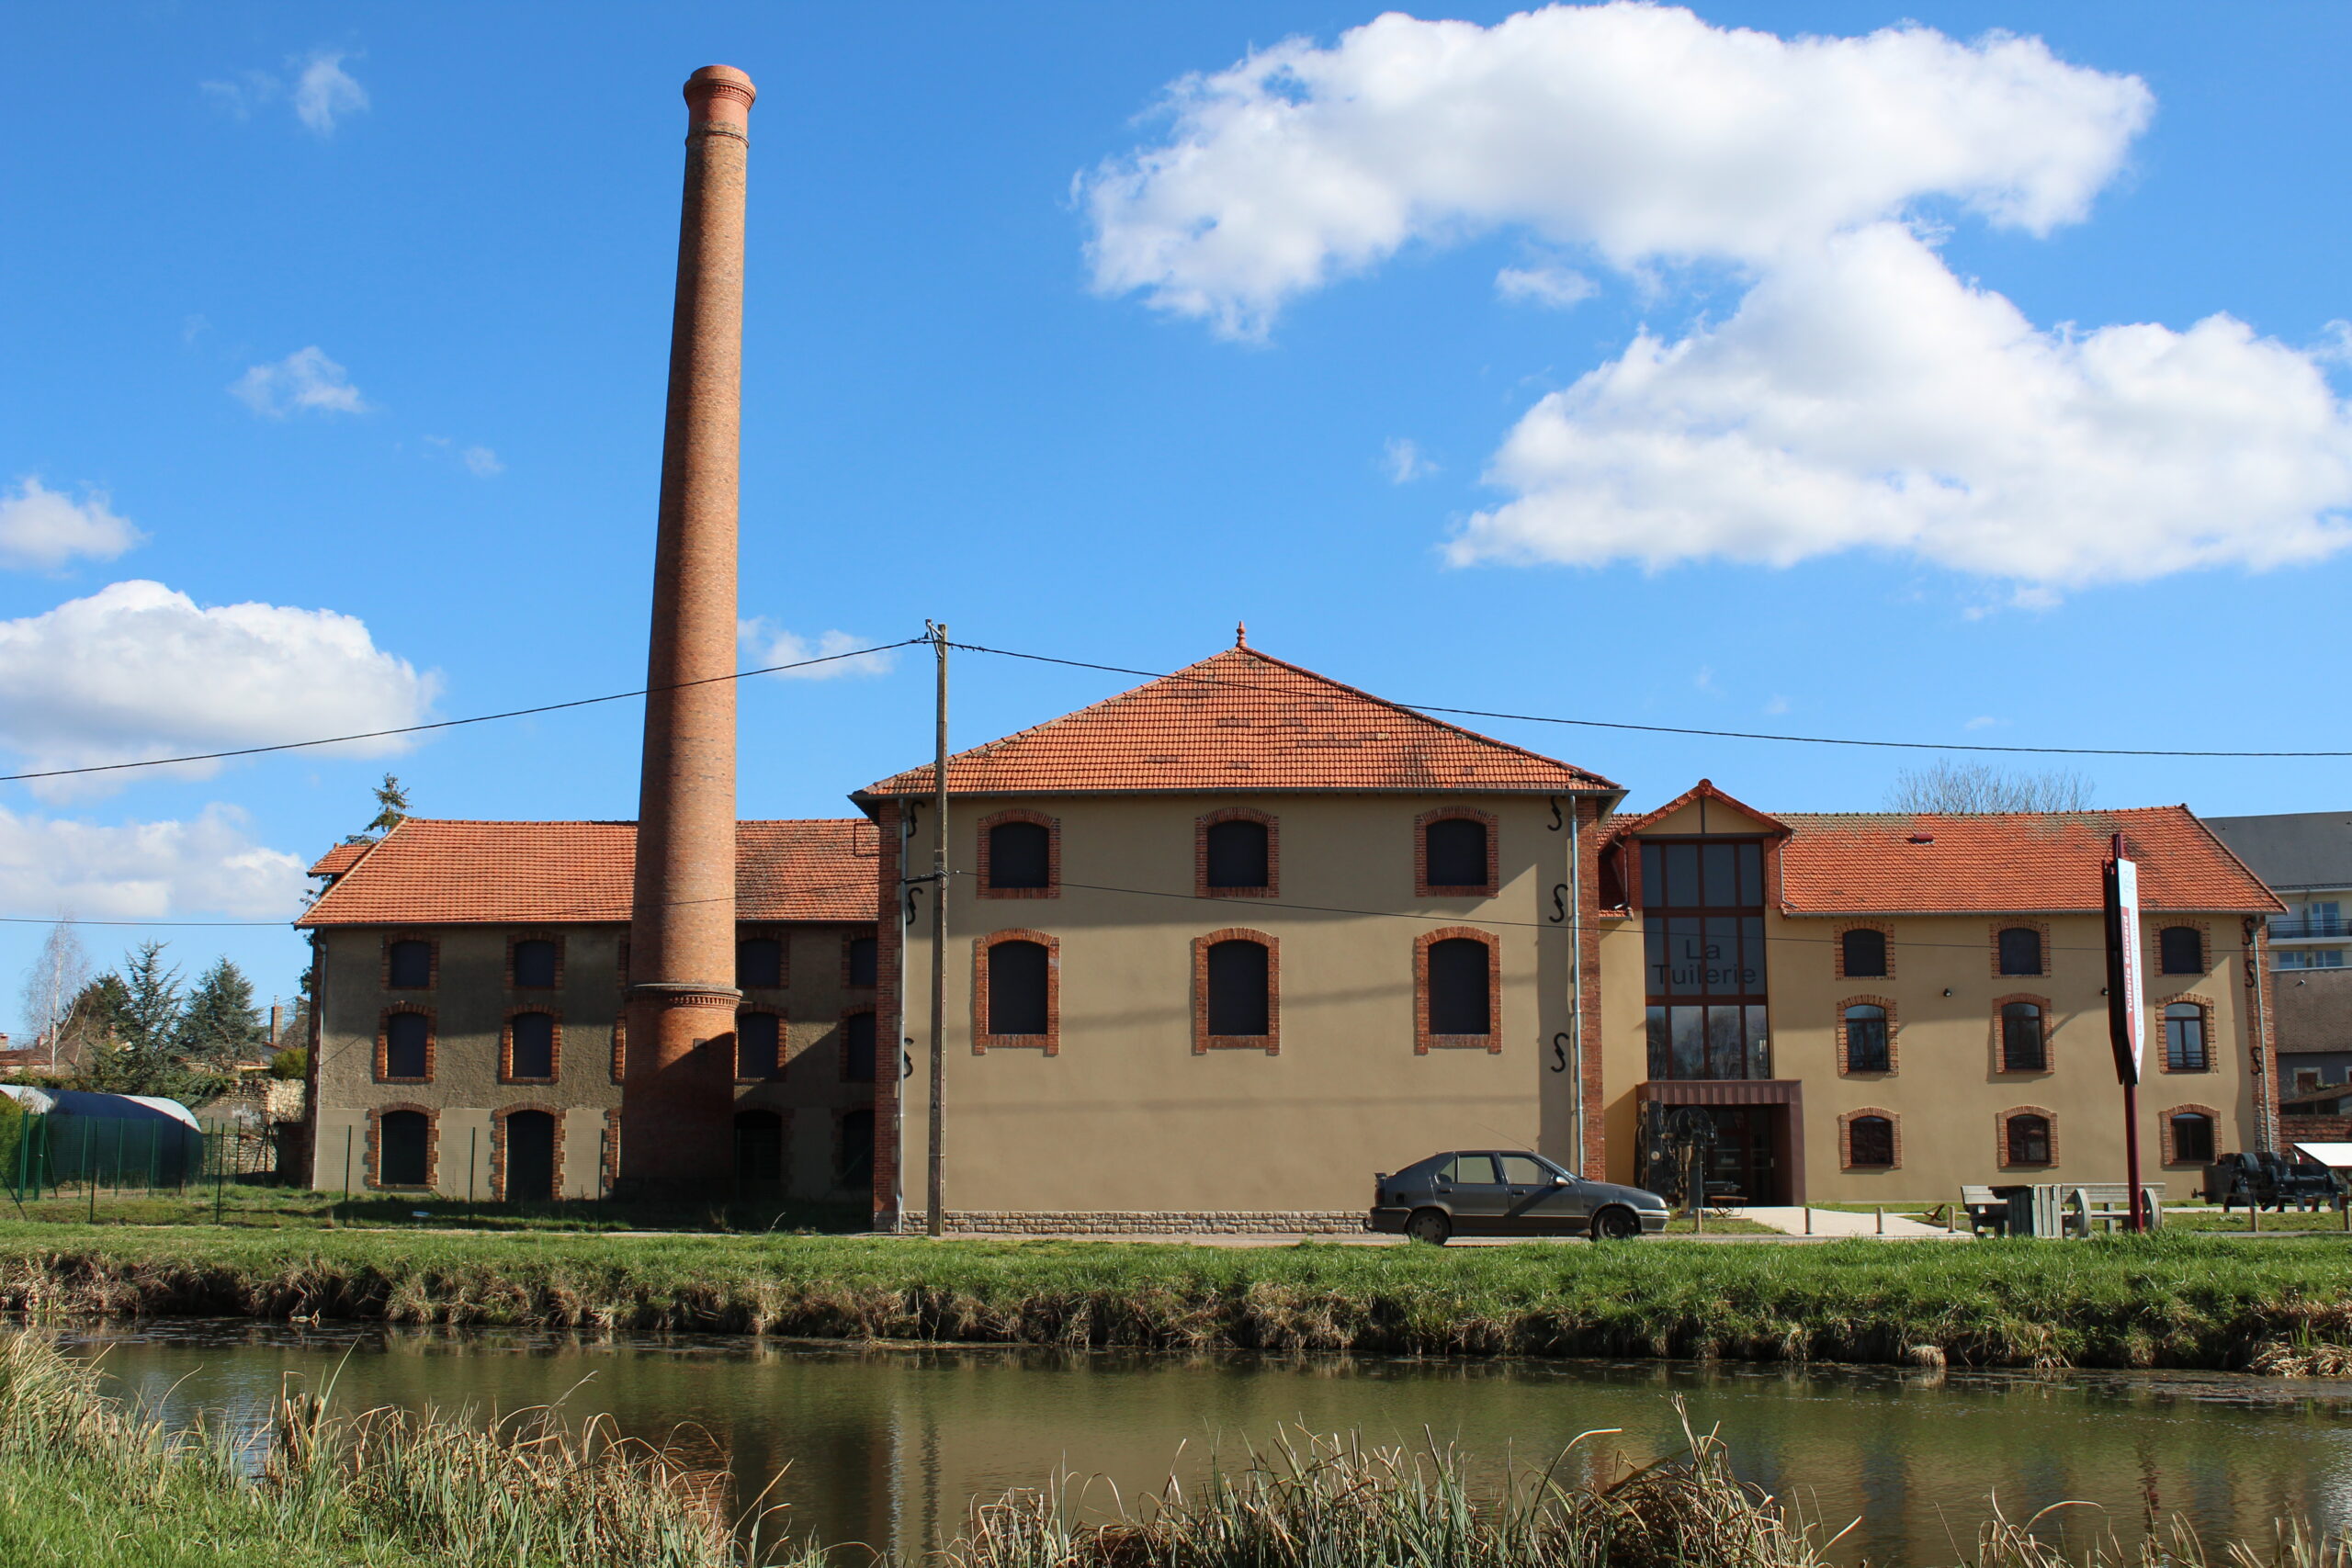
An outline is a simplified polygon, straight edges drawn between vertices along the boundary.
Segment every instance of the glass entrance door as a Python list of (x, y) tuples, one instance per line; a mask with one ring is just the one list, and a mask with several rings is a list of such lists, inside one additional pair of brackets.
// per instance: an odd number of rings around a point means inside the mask
[(1715, 1126), (1716, 1141), (1709, 1155), (1707, 1181), (1711, 1201), (1740, 1201), (1750, 1204), (1779, 1205), (1789, 1201), (1780, 1154), (1779, 1125), (1785, 1112), (1780, 1106), (1712, 1107), (1709, 1113)]

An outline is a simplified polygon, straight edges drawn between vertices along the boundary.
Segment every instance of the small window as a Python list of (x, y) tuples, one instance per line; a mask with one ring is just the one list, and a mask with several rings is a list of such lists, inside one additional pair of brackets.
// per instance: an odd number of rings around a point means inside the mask
[(1238, 889), (1263, 889), (1270, 885), (1269, 833), (1266, 824), (1243, 818), (1212, 823), (1205, 831), (1206, 883), (1212, 888)]
[(1050, 886), (1051, 831), (1042, 824), (1019, 821), (996, 824), (988, 830), (989, 855), (988, 887), (1000, 890), (1045, 889)]
[(2202, 1072), (2210, 1069), (2204, 1011), (2198, 1004), (2177, 1002), (2166, 1005), (2165, 1015), (2166, 1066), (2168, 1070), (2176, 1072)]
[(843, 1021), (844, 1036), (842, 1077), (845, 1082), (871, 1083), (876, 1079), (876, 1014), (870, 1010), (849, 1014)]
[(1498, 1185), (1493, 1156), (1484, 1154), (1461, 1154), (1453, 1156), (1440, 1167), (1436, 1174), (1437, 1180), (1460, 1185)]
[(2007, 1163), (2017, 1166), (2051, 1164), (2051, 1125), (2048, 1118), (2039, 1114), (2027, 1113), (2010, 1116), (2005, 1125)]
[(526, 939), (514, 943), (512, 959), (514, 986), (517, 988), (552, 988), (557, 985), (558, 949), (555, 942), (544, 939)]
[(555, 1019), (550, 1013), (532, 1012), (518, 1013), (510, 1020), (510, 1077), (516, 1079), (544, 1079), (555, 1077)]
[(2201, 931), (2194, 927), (2174, 926), (2162, 929), (2159, 940), (2160, 972), (2165, 974), (2202, 974), (2205, 968)]
[(988, 1032), (994, 1035), (1043, 1035), (1048, 1033), (1048, 952), (1042, 942), (1013, 939), (990, 945), (987, 956), (989, 980)]
[(2177, 1163), (2208, 1164), (2214, 1160), (2215, 1142), (2213, 1118), (2199, 1112), (2177, 1112), (2170, 1117), (2173, 1159)]
[(1849, 1127), (1849, 1164), (1855, 1167), (1893, 1167), (1894, 1163), (1894, 1123), (1890, 1118), (1873, 1115), (1854, 1117)]
[(385, 1021), (384, 1077), (390, 1079), (425, 1079), (428, 1076), (429, 1060), (430, 1021), (424, 1013), (397, 1012), (390, 1014)]
[(784, 986), (785, 949), (781, 940), (774, 937), (754, 937), (738, 941), (736, 982), (739, 988), (775, 988)]
[(852, 987), (872, 987), (877, 984), (878, 969), (878, 940), (873, 937), (854, 937), (850, 940), (847, 948), (846, 983)]
[(1856, 1004), (1844, 1010), (1847, 1047), (1847, 1070), (1850, 1073), (1883, 1073), (1892, 1070), (1886, 1010), (1875, 1005)]
[(1999, 973), (2005, 976), (2030, 976), (2043, 973), (2042, 943), (2040, 931), (2030, 928), (2018, 927), (2001, 930), (1998, 938), (1998, 956)]
[(1270, 951), (1261, 943), (1245, 940), (1229, 940), (1210, 944), (1206, 953), (1206, 1027), (1211, 1036), (1261, 1037), (1270, 1033)]
[(1517, 1188), (1549, 1188), (1552, 1184), (1552, 1171), (1534, 1157), (1527, 1155), (1504, 1153), (1494, 1156), (1503, 1185)]
[(779, 1016), (772, 1012), (752, 1011), (737, 1014), (737, 1079), (747, 1081), (776, 1078), (783, 1077), (782, 1037)]
[(2001, 1070), (2005, 1072), (2038, 1072), (2047, 1070), (2047, 1055), (2043, 1011), (2038, 1004), (2028, 1002), (2009, 1002), (2001, 1008)]
[(875, 1147), (875, 1116), (870, 1108), (847, 1111), (841, 1119), (836, 1177), (840, 1186), (854, 1189), (868, 1188), (872, 1185)]
[(1467, 938), (1451, 938), (1432, 943), (1428, 950), (1428, 1028), (1430, 1034), (1484, 1036), (1491, 1032), (1490, 968), (1492, 954), (1487, 943)]
[(1876, 929), (1856, 928), (1845, 931), (1841, 938), (1843, 973), (1848, 977), (1884, 977), (1887, 974), (1887, 942), (1885, 933)]
[(431, 987), (433, 981), (433, 946), (429, 941), (410, 939), (393, 942), (389, 947), (387, 984), (390, 989), (418, 989)]
[(1483, 821), (1462, 818), (1446, 818), (1429, 823), (1425, 828), (1426, 885), (1431, 889), (1484, 888), (1488, 881), (1487, 828)]
[(382, 1113), (378, 1122), (378, 1183), (384, 1187), (423, 1187), (430, 1180), (430, 1122), (426, 1113), (412, 1111), (394, 1111)]

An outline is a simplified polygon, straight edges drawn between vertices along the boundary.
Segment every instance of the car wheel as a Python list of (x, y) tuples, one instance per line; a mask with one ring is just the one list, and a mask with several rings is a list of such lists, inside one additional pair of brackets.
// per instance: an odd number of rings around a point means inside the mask
[(1407, 1235), (1413, 1240), (1437, 1246), (1443, 1246), (1453, 1233), (1450, 1216), (1435, 1209), (1416, 1210), (1409, 1217), (1405, 1227)]
[(1593, 1240), (1626, 1240), (1637, 1237), (1642, 1233), (1639, 1222), (1632, 1211), (1621, 1206), (1611, 1206), (1601, 1210), (1594, 1217), (1590, 1227)]

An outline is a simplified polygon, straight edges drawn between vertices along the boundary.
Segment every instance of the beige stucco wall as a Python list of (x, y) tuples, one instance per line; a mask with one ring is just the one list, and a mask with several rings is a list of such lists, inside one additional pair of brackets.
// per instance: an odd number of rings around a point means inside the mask
[[(1067, 796), (956, 802), (946, 962), (947, 1206), (954, 1210), (1112, 1211), (1335, 1210), (1368, 1207), (1374, 1176), (1450, 1146), (1534, 1147), (1566, 1162), (1572, 1154), (1570, 1074), (1550, 1071), (1552, 1035), (1568, 1027), (1566, 924), (1550, 922), (1552, 889), (1566, 878), (1566, 832), (1555, 830), (1545, 795), (1269, 795)], [(1448, 924), (1477, 927), (1499, 938), (1501, 1050), (1415, 1049), (1415, 937)], [(1059, 941), (1060, 1054), (1023, 1047), (973, 1052), (974, 939), (1011, 928), (1047, 932)], [(1279, 1050), (1193, 1050), (1193, 939), (1234, 926), (1279, 940)], [(1193, 898), (1195, 823), (1204, 811), (1245, 805), (1279, 818), (1279, 898)], [(1490, 899), (1416, 897), (1413, 851), (1416, 816), (1457, 804), (1497, 817), (1498, 896)], [(974, 886), (978, 821), (1012, 806), (1059, 818), (1061, 892), (1054, 898), (981, 898)], [(905, 1032), (916, 1042), (903, 1116), (903, 1188), (910, 1209), (924, 1200), (930, 944), (927, 906), (907, 934)], [(930, 812), (923, 811), (908, 858), (920, 870), (932, 854)]]

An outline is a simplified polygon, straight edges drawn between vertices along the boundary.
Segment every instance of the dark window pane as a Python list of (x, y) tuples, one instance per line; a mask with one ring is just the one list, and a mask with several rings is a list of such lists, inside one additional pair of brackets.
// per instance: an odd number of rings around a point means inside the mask
[(1210, 825), (1205, 833), (1206, 878), (1208, 886), (1221, 888), (1261, 888), (1269, 886), (1269, 834), (1265, 824), (1248, 820), (1229, 820)]
[(1705, 993), (1714, 996), (1736, 996), (1743, 993), (1739, 918), (1735, 916), (1709, 916), (1704, 919), (1703, 966)]
[(1736, 1079), (1746, 1077), (1747, 1054), (1743, 1030), (1743, 1010), (1736, 1007), (1708, 1008), (1709, 1077)]
[(2040, 975), (2042, 971), (2041, 938), (2039, 931), (2030, 928), (2008, 928), (1999, 932), (1998, 950), (2000, 974), (2006, 975)]
[(1672, 1043), (1668, 1022), (1668, 1010), (1657, 1005), (1646, 1008), (1645, 1018), (1649, 1079), (1667, 1080), (1674, 1077)]
[(1623, 852), (1622, 845), (1611, 845), (1601, 852), (1599, 861), (1599, 884), (1598, 901), (1604, 908), (1620, 908), (1625, 906), (1629, 895), (1625, 884)]
[(2165, 1021), (2167, 1065), (2172, 1071), (2205, 1071), (2209, 1066), (2203, 1010), (2195, 1004), (2176, 1003), (2166, 1006)]
[(1855, 1119), (1849, 1125), (1849, 1143), (1850, 1163), (1855, 1166), (1892, 1166), (1894, 1162), (1894, 1128), (1891, 1120), (1883, 1117), (1867, 1116)]
[(1767, 1024), (1767, 1009), (1759, 1005), (1752, 1005), (1745, 1009), (1749, 1052), (1748, 1077), (1760, 1080), (1772, 1078), (1770, 1039)]
[(2180, 1162), (2210, 1163), (2214, 1157), (2213, 1119), (2199, 1113), (2181, 1113), (2171, 1118), (2174, 1160)]
[(2017, 1165), (2037, 1165), (2050, 1163), (2050, 1129), (2048, 1120), (2039, 1115), (2018, 1115), (2010, 1118), (2007, 1126), (2007, 1162)]
[(1841, 940), (1844, 974), (1849, 977), (1883, 977), (1887, 973), (1887, 946), (1884, 933), (1876, 930), (1856, 929), (1844, 932)]
[(1049, 886), (1051, 837), (1046, 826), (1026, 822), (1000, 823), (989, 829), (989, 886), (997, 889), (1042, 889)]
[(1483, 887), (1487, 880), (1487, 832), (1485, 823), (1466, 818), (1445, 818), (1428, 824), (1425, 829), (1427, 885), (1432, 887)]
[(1211, 1035), (1263, 1036), (1269, 1032), (1269, 949), (1254, 942), (1236, 940), (1211, 944), (1206, 953), (1207, 1029)]
[(772, 1012), (740, 1012), (737, 1018), (737, 1078), (741, 1079), (766, 1079), (782, 1077), (782, 1034), (779, 1017)]
[(781, 939), (768, 937), (744, 939), (738, 942), (736, 983), (740, 988), (775, 988), (784, 985), (785, 949)]
[(1645, 842), (1641, 847), (1641, 897), (1645, 907), (1662, 907), (1667, 903), (1663, 852), (1663, 845)]
[(429, 941), (409, 940), (392, 942), (389, 952), (389, 986), (393, 988), (425, 988), (432, 985), (432, 949)]
[(382, 1114), (379, 1122), (378, 1180), (387, 1186), (424, 1186), (429, 1179), (429, 1122), (424, 1113), (414, 1111), (392, 1111)]
[(735, 1115), (736, 1168), (739, 1179), (749, 1184), (774, 1186), (785, 1180), (785, 1132), (781, 1115), (772, 1111), (752, 1110)]
[(517, 1078), (545, 1078), (554, 1076), (554, 1017), (545, 1012), (529, 1012), (514, 1015), (509, 1024), (511, 1042), (511, 1076)]
[(552, 940), (532, 939), (515, 942), (513, 951), (513, 983), (515, 987), (552, 988), (557, 984), (557, 945)]
[(1663, 847), (1666, 873), (1664, 903), (1671, 907), (1688, 908), (1700, 907), (1700, 886), (1698, 847), (1690, 844), (1669, 844)]
[(1761, 846), (1751, 842), (1739, 845), (1740, 889), (1738, 902), (1745, 907), (1758, 907), (1764, 903)]
[(1851, 1072), (1883, 1072), (1889, 1070), (1889, 1057), (1887, 1026), (1883, 1009), (1874, 1006), (1858, 1005), (1845, 1010), (1848, 1054), (1848, 1070)]
[(2003, 1006), (2001, 1022), (2002, 1070), (2010, 1072), (2047, 1070), (2042, 1012), (2037, 1004), (2011, 1003)]
[(1428, 951), (1428, 1012), (1430, 1032), (1434, 1034), (1485, 1035), (1491, 1032), (1489, 985), (1490, 951), (1486, 943), (1466, 938), (1453, 938), (1432, 943)]
[(877, 984), (878, 967), (878, 940), (871, 937), (858, 937), (851, 940), (848, 950), (848, 985), (854, 987), (872, 987)]
[(874, 1111), (859, 1108), (846, 1112), (842, 1117), (836, 1176), (841, 1186), (854, 1188), (870, 1187), (873, 1177), (874, 1147)]
[(988, 962), (989, 987), (988, 1032), (995, 1035), (1047, 1033), (1048, 953), (1043, 944), (1024, 940), (997, 942), (989, 949)]
[(389, 1077), (422, 1079), (427, 1077), (429, 1021), (423, 1013), (392, 1013), (386, 1020), (385, 1077)]
[(1736, 907), (1740, 903), (1736, 874), (1736, 846), (1729, 843), (1705, 844), (1702, 849), (1704, 901), (1710, 907)]
[(845, 1034), (843, 1074), (844, 1082), (873, 1082), (876, 1075), (876, 1014), (869, 1011), (850, 1014), (843, 1021)]
[(1706, 1057), (1705, 1010), (1701, 1007), (1678, 1007), (1668, 1010), (1673, 1053), (1673, 1078), (1687, 1080), (1705, 1077)]
[(2201, 932), (2196, 927), (2176, 927), (2164, 928), (2160, 934), (2160, 970), (2165, 974), (2197, 974), (2204, 971)]

